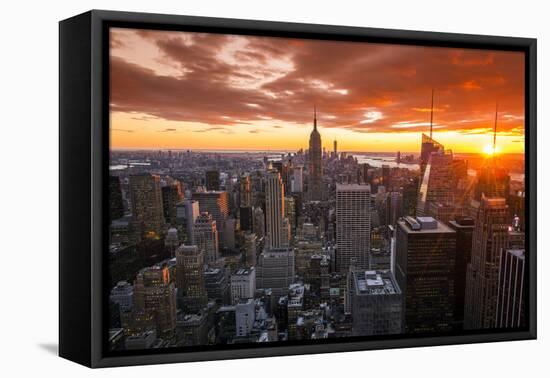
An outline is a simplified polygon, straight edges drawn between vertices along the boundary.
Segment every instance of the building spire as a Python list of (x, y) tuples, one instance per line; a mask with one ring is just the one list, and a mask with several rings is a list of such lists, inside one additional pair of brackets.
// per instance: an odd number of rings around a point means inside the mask
[(314, 130), (317, 130), (317, 125), (316, 110), (316, 105), (314, 105)]
[(493, 135), (493, 158), (496, 152), (496, 142), (497, 130), (498, 112), (498, 102), (496, 103), (495, 116), (494, 126)]
[(430, 121), (430, 139), (432, 139), (433, 129), (433, 113), (434, 107), (433, 109), (434, 103), (434, 89), (432, 88), (431, 100), (431, 104)]

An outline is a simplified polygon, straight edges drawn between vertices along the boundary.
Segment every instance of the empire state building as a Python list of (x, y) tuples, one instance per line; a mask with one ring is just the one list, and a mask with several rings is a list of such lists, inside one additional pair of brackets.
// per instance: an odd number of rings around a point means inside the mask
[(309, 172), (308, 193), (310, 201), (318, 201), (322, 200), (322, 160), (321, 137), (317, 129), (316, 109), (314, 106), (314, 128), (310, 135), (309, 144)]

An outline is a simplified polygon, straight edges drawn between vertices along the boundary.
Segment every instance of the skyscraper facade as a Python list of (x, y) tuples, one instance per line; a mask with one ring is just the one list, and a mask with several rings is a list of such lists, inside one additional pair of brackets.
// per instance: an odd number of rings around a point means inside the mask
[(186, 200), (184, 203), (184, 209), (186, 229), (188, 237), (189, 244), (195, 244), (194, 228), (195, 222), (200, 214), (200, 207), (198, 201), (190, 200)]
[(204, 255), (205, 263), (210, 264), (214, 263), (219, 257), (218, 234), (215, 221), (209, 213), (202, 213), (195, 219), (194, 230), (194, 243)]
[(174, 336), (176, 324), (176, 292), (174, 284), (171, 280), (168, 267), (155, 265), (151, 267), (145, 268), (138, 273), (134, 282), (134, 306), (137, 311), (144, 311), (152, 315), (155, 323), (157, 335), (164, 338), (170, 338)]
[(179, 182), (176, 182), (171, 184), (163, 186), (161, 187), (162, 195), (163, 211), (165, 219), (165, 222), (171, 225), (176, 225), (177, 211), (176, 205), (183, 200), (183, 196)]
[(454, 310), (454, 278), (456, 243), (456, 232), (447, 226), (431, 217), (422, 217), (414, 218), (409, 216), (397, 222), (396, 235), (396, 261), (395, 274), (404, 299), (404, 332), (409, 333), (422, 333), (445, 332), (452, 330)]
[(207, 295), (205, 287), (204, 270), (204, 254), (197, 246), (181, 245), (176, 252), (176, 269), (177, 275), (176, 284), (179, 301), (188, 312), (197, 312), (202, 310), (207, 303)]
[(278, 248), (288, 246), (288, 229), (285, 230), (284, 213), (284, 189), (283, 182), (279, 173), (275, 171), (271, 171), (266, 180), (266, 242), (266, 246), (269, 248)]
[(301, 166), (294, 166), (292, 170), (291, 189), (292, 193), (299, 193), (303, 192), (303, 167)]
[(221, 245), (225, 246), (224, 231), (225, 221), (228, 217), (230, 212), (229, 201), (230, 203), (229, 193), (224, 191), (207, 191), (205, 192), (196, 192), (192, 194), (192, 199), (198, 201), (200, 212), (208, 212), (216, 222), (220, 246)]
[(358, 270), (349, 272), (351, 281), (349, 297), (351, 304), (353, 324), (352, 325), (352, 335), (357, 336), (393, 334), (398, 334), (402, 332), (402, 294), (393, 274), (389, 271), (370, 271)]
[(245, 337), (249, 335), (252, 330), (255, 320), (255, 304), (253, 299), (247, 299), (241, 301), (235, 305), (236, 333), (236, 337)]
[(460, 217), (454, 220), (451, 220), (448, 224), (456, 233), (456, 248), (454, 290), (455, 294), (454, 319), (455, 317), (455, 329), (462, 330), (464, 321), (464, 313), (466, 282), (466, 277), (467, 267), (471, 259), (472, 243), (475, 220), (470, 217)]
[(220, 189), (220, 174), (219, 170), (210, 170), (205, 172), (205, 178), (206, 190), (209, 191), (219, 191)]
[(341, 272), (346, 272), (353, 259), (355, 262), (355, 266), (359, 269), (369, 269), (369, 264), (371, 221), (371, 194), (369, 185), (347, 184), (337, 184), (336, 189), (336, 229), (337, 251), (337, 269)]
[(483, 197), (478, 212), (473, 236), (471, 261), (467, 268), (464, 329), (481, 329), (494, 327), (496, 323), (496, 309), (501, 249), (506, 248), (508, 243), (509, 231), (508, 207), (504, 198), (491, 198)]
[(265, 250), (260, 254), (256, 271), (257, 284), (257, 288), (264, 289), (271, 289), (274, 295), (280, 296), (285, 295), (288, 291), (289, 285), (294, 282), (295, 269), (294, 264), (294, 253), (292, 249), (288, 248), (270, 248)]
[(231, 275), (230, 281), (231, 289), (231, 295), (232, 303), (235, 304), (239, 303), (243, 299), (255, 298), (254, 297), (256, 289), (256, 272), (254, 267), (250, 268), (244, 269), (239, 269)]
[(160, 184), (160, 177), (156, 175), (146, 174), (140, 174), (138, 175), (131, 175), (129, 179), (130, 199), (133, 219), (142, 227), (143, 232), (153, 232), (159, 234), (165, 222), (164, 217), (162, 201), (162, 196)]
[(266, 230), (265, 229), (265, 215), (261, 207), (255, 207), (253, 210), (253, 233), (255, 233), (256, 234), (258, 238), (264, 238)]
[(115, 220), (121, 218), (124, 214), (124, 206), (121, 188), (120, 184), (120, 180), (118, 176), (109, 176), (109, 190), (110, 212), (110, 219)]
[(430, 136), (423, 134), (422, 135), (421, 149), (420, 160), (420, 169), (421, 177), (423, 177), (427, 164), (428, 166), (429, 159), (432, 153), (442, 152), (444, 149), (443, 145), (436, 141)]
[(251, 183), (249, 175), (243, 175), (245, 176), (241, 176), (239, 184), (239, 197), (240, 207), (251, 207), (252, 205)]
[(243, 256), (243, 260), (245, 267), (254, 267), (257, 263), (257, 238), (256, 234), (247, 231), (244, 235)]
[(497, 296), (496, 327), (500, 328), (519, 327), (524, 327), (526, 324), (525, 312), (526, 294), (527, 283), (525, 281), (525, 249), (502, 249), (499, 270), (499, 278)]
[(416, 211), (417, 216), (425, 216), (432, 215), (430, 212), (430, 205), (436, 203), (448, 203), (452, 201), (452, 169), (453, 155), (450, 153), (441, 151), (436, 153), (431, 154), (423, 176), (421, 180)]

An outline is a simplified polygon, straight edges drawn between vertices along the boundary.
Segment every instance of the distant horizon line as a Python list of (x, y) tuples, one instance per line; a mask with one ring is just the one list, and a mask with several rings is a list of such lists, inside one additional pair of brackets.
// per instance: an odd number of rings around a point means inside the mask
[[(156, 147), (117, 147), (115, 148), (110, 148), (110, 151), (182, 151), (219, 152), (235, 153), (239, 152), (262, 153), (260, 152), (275, 153), (281, 153), (296, 152), (300, 149), (273, 149), (225, 148), (220, 149), (212, 148), (180, 148), (182, 147), (174, 148), (164, 147), (160, 148)], [(366, 151), (346, 150), (338, 150), (338, 153), (344, 152), (349, 153), (356, 153), (360, 154), (371, 153), (397, 154), (399, 152), (403, 155), (412, 154), (420, 154), (420, 151)], [(485, 155), (483, 152), (469, 152), (455, 151), (451, 149), (453, 154)], [(525, 152), (499, 152), (498, 155), (525, 155)], [(334, 150), (325, 150), (331, 154)], [(302, 148), (305, 152), (307, 149)]]

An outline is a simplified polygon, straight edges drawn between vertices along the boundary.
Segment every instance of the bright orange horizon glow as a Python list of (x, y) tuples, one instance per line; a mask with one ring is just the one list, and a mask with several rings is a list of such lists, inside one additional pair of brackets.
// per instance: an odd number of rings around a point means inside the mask
[[(307, 149), (312, 125), (312, 107), (317, 105), (319, 130), (324, 148), (330, 152), (336, 139), (339, 151), (419, 153), (421, 134), (429, 132), (431, 89), (435, 92), (433, 115), (433, 138), (455, 153), (503, 154), (524, 152), (524, 57), (522, 53), (510, 52), (291, 39), (123, 29), (111, 29), (111, 101), (110, 140), (112, 149), (291, 150)], [(492, 150), (494, 107), (497, 98), (499, 103), (497, 150)]]
[(483, 152), (484, 153), (489, 156), (496, 155), (501, 153), (501, 149), (497, 146), (495, 147), (491, 144), (489, 144), (484, 147)]

